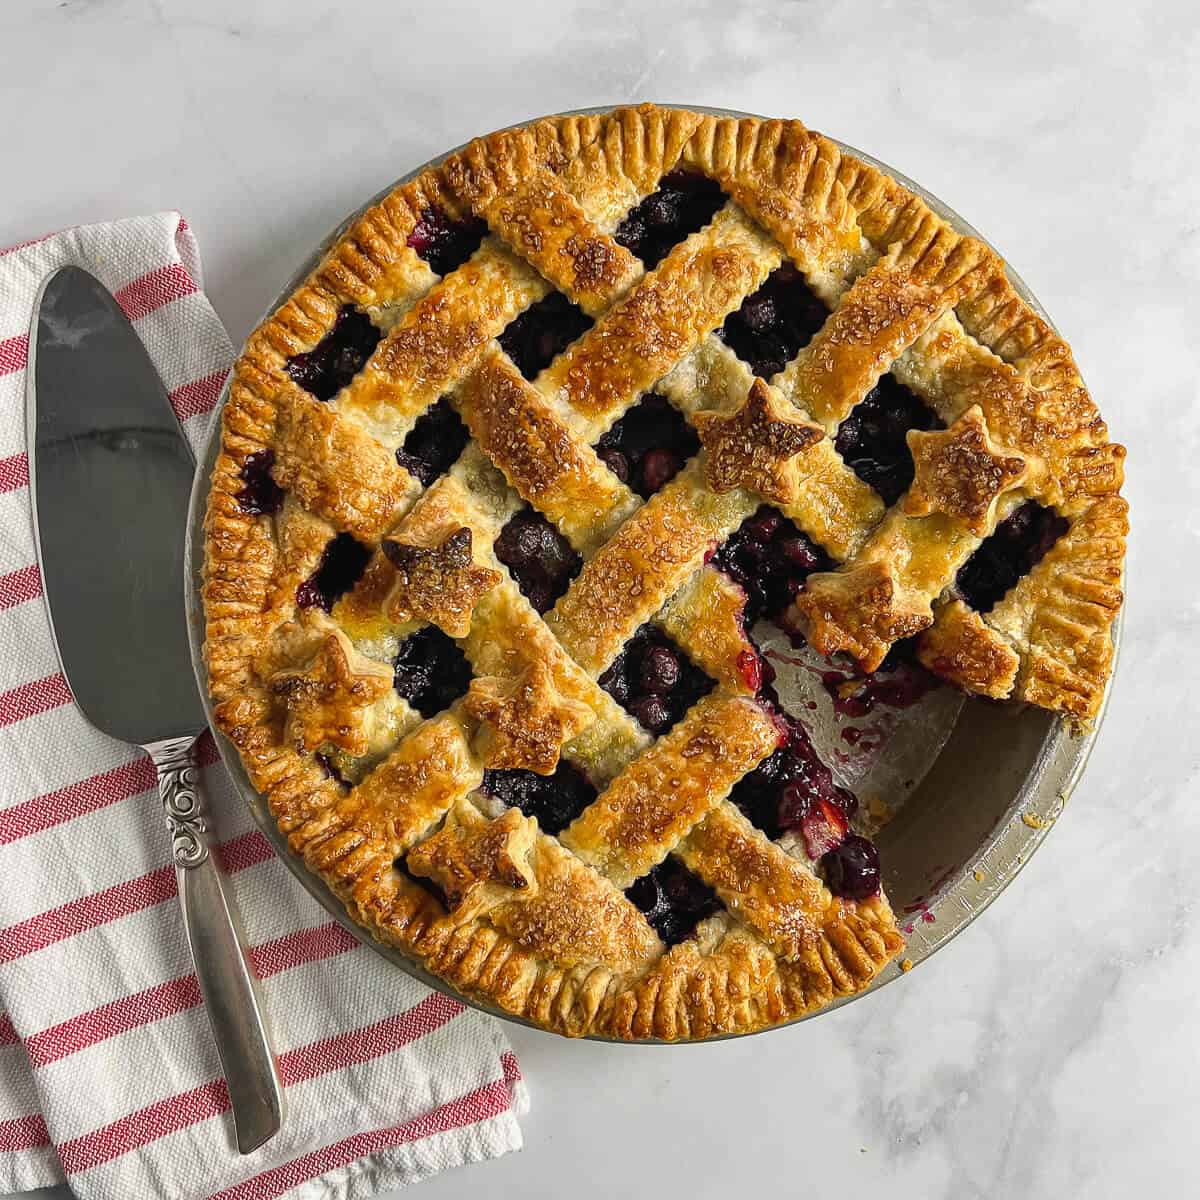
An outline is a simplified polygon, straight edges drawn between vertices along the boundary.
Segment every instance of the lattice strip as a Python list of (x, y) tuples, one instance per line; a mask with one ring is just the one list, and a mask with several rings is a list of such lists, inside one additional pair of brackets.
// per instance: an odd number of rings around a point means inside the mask
[[(798, 498), (780, 510), (833, 556), (843, 560), (853, 556), (886, 510), (878, 494), (843, 463), (830, 440), (825, 438), (803, 454)], [(655, 385), (688, 417), (701, 410), (732, 410), (744, 400), (754, 378), (752, 371), (717, 336), (709, 335), (694, 352)], [(745, 515), (750, 515), (758, 501), (748, 500)]]
[(486, 347), (518, 314), (548, 293), (549, 285), (528, 264), (499, 244), (489, 241), (465, 264), (446, 277), (410, 307), (377, 347), (360, 374), (332, 401), (338, 411), (352, 416), (384, 445), (393, 450), (401, 444), (417, 418), (464, 374)]
[(630, 517), (609, 541), (586, 562), (581, 572), (545, 619), (566, 650), (592, 675), (598, 675), (608, 666), (639, 625), (653, 616), (703, 562), (707, 551), (720, 543), (737, 527), (748, 511), (746, 495), (736, 492), (717, 495), (704, 489), (701, 466), (694, 461)]
[(273, 474), (276, 481), (310, 511), (363, 541), (375, 541), (419, 495), (419, 485), (396, 461), (394, 455), (352, 421), (293, 386), (282, 388), (278, 403), (278, 440)]
[[(478, 787), (483, 773), (472, 757), (465, 731), (457, 716), (448, 712), (426, 721), (404, 738), (383, 762), (334, 806), (318, 814), (290, 833), (289, 844), (317, 869), (325, 869), (353, 848), (369, 842), (380, 860), (389, 864), (428, 834), (456, 800)], [(352, 831), (358, 840), (351, 844), (345, 836)]]
[(700, 701), (675, 728), (640, 756), (560, 835), (560, 841), (622, 890), (663, 860), (667, 854), (708, 811), (731, 790), (735, 783), (778, 746), (779, 730), (762, 707), (746, 699), (710, 697)]
[(825, 426), (831, 435), (904, 350), (978, 281), (972, 272), (942, 271), (935, 274), (913, 271), (894, 251), (856, 279), (820, 330), (775, 381), (777, 385), (803, 410)]
[(768, 839), (731, 803), (717, 803), (674, 849), (675, 856), (716, 891), (731, 913), (756, 931), (782, 958), (794, 959), (816, 942), (835, 905), (834, 898), (810, 869)]
[(583, 440), (592, 443), (641, 395), (665, 375), (738, 305), (780, 261), (779, 250), (734, 208), (727, 204), (705, 228), (674, 247), (654, 271), (645, 276), (584, 335), (539, 376), (535, 386), (573, 412), (572, 427)]

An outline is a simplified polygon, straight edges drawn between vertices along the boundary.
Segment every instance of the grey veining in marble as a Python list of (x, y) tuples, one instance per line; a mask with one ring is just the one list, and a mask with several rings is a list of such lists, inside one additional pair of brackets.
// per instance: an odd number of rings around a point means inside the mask
[(961, 937), (901, 982), (844, 1010), (766, 1038), (695, 1048), (610, 1048), (513, 1031), (534, 1096), (524, 1154), (422, 1185), (425, 1200), (448, 1200), (469, 1188), (534, 1198), (757, 1194), (888, 1195), (906, 1200), (1114, 1200), (1134, 1194), (1188, 1195), (1200, 1100), (1199, 732), (1193, 699), (1200, 670), (1200, 395), (1200, 164), (1200, 21), (1192, 4), (1049, 0), (1032, 3), (594, 3), (274, 4), (7, 0), (0, 8), (0, 125), (4, 147), (0, 245), (64, 225), (176, 206), (186, 214), (203, 248), (210, 295), (237, 342), (307, 249), (346, 211), (412, 166), (476, 133), (548, 111), (640, 99), (678, 100), (793, 116), (890, 161), (943, 197), (1005, 251), (1062, 326), (1115, 436), (1130, 447), (1127, 493), (1134, 523), (1123, 660), (1105, 731), (1082, 784), (1047, 842), (1013, 886)]

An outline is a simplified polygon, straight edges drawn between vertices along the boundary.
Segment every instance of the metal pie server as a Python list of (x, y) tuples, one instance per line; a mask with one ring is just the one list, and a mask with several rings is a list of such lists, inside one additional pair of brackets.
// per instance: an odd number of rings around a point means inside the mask
[(184, 602), (184, 544), (194, 460), (164, 388), (139, 339), (110, 293), (88, 272), (69, 266), (48, 277), (35, 308), (29, 343), (27, 434), (30, 480), (39, 563), (57, 652), (73, 698), (91, 725), (114, 738), (143, 747), (154, 762), (170, 837), (186, 936), (229, 1091), (238, 1149), (246, 1154), (268, 1141), (282, 1126), (282, 1093), (249, 965), (242, 948), (233, 901), (215, 857), (194, 750), (207, 723), (191, 669)]

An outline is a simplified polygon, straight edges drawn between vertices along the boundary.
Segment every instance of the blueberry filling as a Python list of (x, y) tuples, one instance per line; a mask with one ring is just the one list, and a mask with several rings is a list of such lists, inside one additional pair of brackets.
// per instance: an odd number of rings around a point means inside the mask
[(242, 510), (250, 515), (273, 514), (281, 507), (285, 493), (275, 482), (270, 472), (275, 460), (275, 452), (268, 448), (247, 456), (240, 473), (240, 478), (245, 486), (238, 492), (236, 498)]
[(498, 339), (503, 350), (510, 357), (526, 379), (534, 379), (550, 362), (588, 329), (593, 322), (561, 293), (553, 292), (532, 306), (510, 323)]
[(441, 712), (467, 691), (472, 675), (469, 663), (457, 645), (437, 627), (430, 625), (420, 629), (402, 642), (394, 661), (394, 686), (397, 693), (424, 716), (429, 717)]
[(704, 175), (684, 170), (676, 170), (661, 178), (658, 190), (644, 199), (625, 216), (614, 236), (616, 241), (640, 259), (648, 269), (655, 267), (672, 247), (707, 225), (723, 205), (726, 198), (718, 184)]
[(943, 428), (943, 423), (917, 396), (901, 384), (890, 374), (885, 374), (842, 423), (836, 436), (835, 447), (845, 462), (891, 506), (907, 490), (913, 480), (914, 467), (905, 436), (910, 429), (925, 431)]
[(495, 554), (508, 568), (521, 591), (539, 613), (545, 613), (565, 591), (582, 566), (582, 560), (569, 543), (541, 514), (530, 508), (525, 508), (514, 515), (502, 529), (494, 544)]
[(959, 571), (956, 582), (957, 590), (967, 604), (979, 612), (987, 612), (1025, 575), (1039, 562), (1068, 528), (1068, 522), (1051, 509), (1029, 500), (996, 527)]
[(487, 231), (486, 223), (479, 220), (454, 221), (442, 210), (427, 207), (406, 242), (439, 275), (447, 275), (468, 260), (479, 246)]
[(673, 478), (687, 461), (699, 448), (699, 439), (693, 429), (667, 399), (655, 393), (648, 393), (639, 404), (632, 408), (603, 435), (595, 446), (597, 454), (613, 473), (646, 500)]
[(646, 625), (636, 632), (613, 663), (599, 678), (598, 683), (651, 733), (661, 734), (673, 726), (692, 705), (715, 686), (713, 680), (690, 662), (686, 655), (655, 627)]
[(746, 298), (739, 309), (727, 317), (721, 332), (722, 338), (757, 375), (768, 380), (780, 371), (807, 344), (826, 321), (830, 311), (808, 286), (801, 273), (790, 263), (784, 263), (772, 273), (758, 290)]
[(863, 900), (877, 893), (880, 887), (880, 863), (877, 849), (869, 840), (857, 835), (849, 835), (838, 845), (824, 854), (819, 862), (827, 885), (835, 895), (854, 900)]
[(469, 439), (469, 431), (446, 398), (442, 397), (417, 420), (401, 448), (396, 451), (396, 461), (424, 485), (429, 486), (456, 461)]
[(373, 353), (382, 335), (366, 313), (352, 306), (345, 306), (340, 311), (332, 329), (311, 351), (295, 355), (287, 361), (287, 372), (294, 381), (320, 401), (327, 401), (348, 385)]
[(827, 828), (845, 833), (848, 821), (857, 809), (857, 800), (850, 792), (836, 784), (828, 767), (819, 759), (804, 726), (783, 711), (778, 711), (777, 717), (785, 738), (783, 744), (740, 781), (731, 792), (731, 799), (753, 823), (772, 839), (779, 837), (785, 830), (799, 830), (815, 838)]
[(624, 894), (639, 909), (667, 946), (676, 945), (690, 935), (700, 921), (721, 909), (721, 903), (713, 890), (675, 859), (669, 857), (631, 885)]
[(553, 776), (543, 776), (523, 769), (501, 770), (485, 770), (481, 788), (485, 793), (537, 820), (541, 829), (555, 836), (576, 818), (596, 797), (596, 791), (582, 773), (565, 761), (560, 762)]
[(327, 544), (317, 570), (298, 587), (296, 600), (301, 608), (322, 607), (326, 612), (331, 611), (338, 598), (351, 589), (364, 572), (371, 557), (371, 549), (356, 541), (350, 534), (341, 533)]
[(831, 569), (831, 563), (822, 550), (801, 533), (793, 523), (772, 507), (762, 505), (718, 549), (709, 562), (726, 573), (746, 591), (745, 623), (751, 625), (762, 616), (777, 618), (802, 588), (804, 581), (811, 572)]

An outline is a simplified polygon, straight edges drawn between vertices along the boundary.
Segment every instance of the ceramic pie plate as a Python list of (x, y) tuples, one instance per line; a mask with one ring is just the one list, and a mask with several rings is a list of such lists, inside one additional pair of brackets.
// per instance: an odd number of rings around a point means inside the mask
[[(796, 1020), (806, 1020), (875, 991), (929, 957), (972, 922), (1010, 884), (1053, 827), (1080, 778), (1103, 722), (1112, 678), (1092, 730), (1076, 735), (1062, 719), (1042, 710), (967, 697), (942, 748), (898, 813), (875, 837), (883, 867), (883, 884), (907, 943), (905, 951), (879, 974), (871, 987)], [(250, 782), (234, 745), (213, 729), (222, 760), (259, 827), (303, 887), (349, 932), (408, 975), (481, 1011), (534, 1028), (534, 1024), (481, 1001), (465, 998), (398, 950), (381, 943), (350, 918), (340, 900), (291, 853), (264, 800)], [(194, 483), (189, 511), (186, 594), (193, 665), (209, 719), (213, 723), (202, 645), (205, 637), (201, 587), (204, 557), (204, 525), (211, 475), (219, 450), (220, 412), (228, 396), (228, 382), (221, 396)], [(370, 205), (463, 147), (456, 147), (420, 166), (388, 186), (348, 216), (303, 261), (263, 316), (280, 307), (336, 240)], [(944, 202), (885, 162), (832, 138), (843, 151), (882, 170), (918, 195), (957, 231), (992, 244)], [(1006, 260), (1007, 274), (1020, 296), (1053, 327), (1053, 320)], [(755, 114), (689, 105), (683, 107), (730, 118)], [(1115, 650), (1120, 648), (1121, 617), (1111, 627)], [(606, 106), (577, 112), (608, 111)]]

